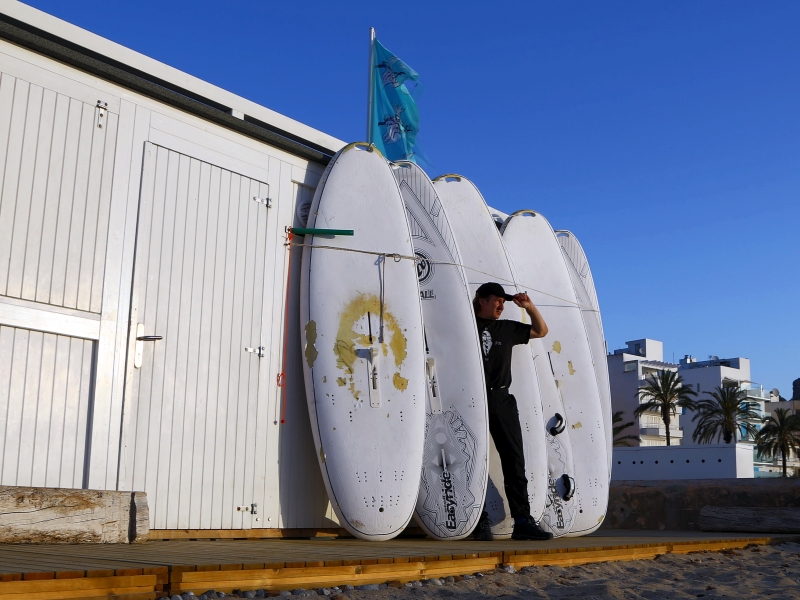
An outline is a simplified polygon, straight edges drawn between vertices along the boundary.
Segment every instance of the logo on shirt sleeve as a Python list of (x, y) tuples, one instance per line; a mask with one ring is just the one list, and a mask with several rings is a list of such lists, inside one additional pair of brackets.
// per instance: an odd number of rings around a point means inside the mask
[(488, 330), (484, 330), (481, 335), (483, 352), (485, 357), (488, 357), (489, 352), (492, 347), (493, 343), (491, 335)]

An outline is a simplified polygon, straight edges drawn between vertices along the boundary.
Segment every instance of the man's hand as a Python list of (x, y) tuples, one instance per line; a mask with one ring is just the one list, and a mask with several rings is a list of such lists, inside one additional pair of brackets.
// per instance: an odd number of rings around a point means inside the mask
[(534, 306), (528, 295), (525, 293), (520, 293), (513, 296), (513, 302), (518, 306), (527, 310)]
[(529, 297), (526, 293), (520, 293), (513, 296), (513, 302), (518, 306), (524, 309), (530, 317), (532, 326), (530, 334), (530, 339), (541, 338), (546, 336), (548, 332), (548, 328), (543, 318)]

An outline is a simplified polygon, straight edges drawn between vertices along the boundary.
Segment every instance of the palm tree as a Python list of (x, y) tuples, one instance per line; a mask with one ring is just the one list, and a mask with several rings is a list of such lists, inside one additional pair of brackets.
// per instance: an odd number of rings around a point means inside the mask
[(634, 416), (638, 417), (645, 412), (659, 412), (665, 425), (666, 437), (666, 445), (670, 447), (670, 427), (671, 417), (677, 414), (678, 407), (691, 409), (695, 406), (692, 398), (698, 394), (683, 382), (682, 377), (674, 371), (662, 370), (646, 378), (647, 384), (638, 390), (637, 394), (641, 404), (634, 410)]
[(634, 420), (623, 424), (619, 424), (623, 421), (623, 411), (616, 411), (612, 417), (612, 428), (613, 446), (632, 446), (632, 441), (639, 441), (639, 436), (635, 435), (625, 435), (618, 437), (622, 432), (635, 424)]
[(777, 408), (774, 415), (764, 419), (762, 429), (756, 434), (756, 449), (760, 455), (775, 458), (780, 452), (782, 460), (782, 476), (787, 478), (787, 457), (792, 449), (796, 453), (800, 452), (800, 417), (796, 415), (789, 415), (789, 409)]
[(706, 392), (712, 399), (703, 399), (695, 403), (696, 412), (691, 421), (699, 420), (692, 437), (693, 441), (700, 443), (711, 443), (722, 438), (725, 444), (735, 443), (737, 431), (740, 439), (749, 435), (753, 437), (757, 434), (757, 427), (748, 421), (761, 419), (753, 409), (757, 407), (756, 403), (744, 401), (745, 393), (739, 386), (734, 387), (717, 387), (714, 392)]

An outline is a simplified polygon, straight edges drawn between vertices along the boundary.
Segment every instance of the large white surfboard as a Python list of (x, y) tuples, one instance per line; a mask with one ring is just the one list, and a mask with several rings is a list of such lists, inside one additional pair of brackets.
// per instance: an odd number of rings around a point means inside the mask
[(478, 332), (460, 255), (444, 209), (428, 176), (414, 163), (402, 161), (392, 164), (406, 207), (417, 263), (417, 271), (424, 322), (427, 372), (426, 432), (422, 471), (415, 515), (416, 522), (433, 538), (453, 540), (462, 539), (472, 532), (480, 516), (486, 492), (488, 469), (488, 422), (485, 385)]
[(575, 460), (576, 493), (573, 499), (577, 509), (569, 535), (584, 535), (597, 529), (604, 519), (608, 502), (608, 466), (604, 418), (588, 338), (561, 248), (549, 223), (542, 215), (532, 211), (518, 211), (507, 219), (503, 227), (503, 237), (517, 269), (520, 281), (539, 309), (548, 325), (549, 333), (542, 341), (563, 399), (570, 439)]
[[(482, 196), (473, 183), (459, 175), (445, 175), (434, 180), (434, 187), (445, 208), (460, 251), (468, 282), (471, 298), (482, 283), (495, 281), (503, 285), (508, 293), (517, 293), (515, 274), (501, 237)], [(513, 379), (510, 392), (516, 397), (522, 429), (531, 514), (538, 522), (543, 515), (547, 494), (547, 458), (541, 400), (536, 369), (530, 347), (521, 345), (514, 348), (512, 356), (512, 369)], [(502, 472), (495, 444), (490, 442), (489, 482), (485, 507), (492, 523), (492, 532), (498, 537), (510, 537), (514, 523), (511, 517), (504, 489)], [(509, 302), (503, 314), (504, 318), (530, 322), (523, 310)]]
[[(571, 440), (569, 413), (565, 407), (552, 364), (541, 338), (530, 342), (539, 374), (539, 383), (543, 409), (548, 458), (548, 486), (547, 503), (540, 525), (553, 533), (554, 537), (563, 537), (571, 531), (579, 510), (578, 501), (575, 496), (576, 484), (573, 446)], [(514, 264), (522, 289), (527, 292), (542, 313), (551, 333), (558, 324), (546, 310), (542, 299), (530, 285), (531, 281), (531, 267), (539, 257), (530, 256), (530, 250), (519, 245), (525, 245), (525, 234), (519, 235), (517, 227), (513, 226), (509, 229), (507, 220), (503, 230), (503, 239)]]
[(397, 536), (410, 521), (416, 504), (424, 438), (425, 414), (425, 361), (422, 322), (413, 246), (401, 194), (388, 162), (368, 144), (350, 144), (334, 156), (319, 184), (309, 214), (307, 228), (354, 230), (355, 236), (305, 235), (301, 273), (301, 333), (305, 382), (312, 430), (322, 474), (331, 502), (341, 524), (356, 537), (368, 540), (386, 540)]
[(612, 409), (606, 347), (599, 304), (593, 278), (587, 257), (577, 238), (570, 231), (558, 230), (556, 236), (564, 254), (577, 299), (580, 306), (589, 339), (593, 362), (603, 408), (609, 469), (609, 478), (611, 474), (613, 452), (613, 434)]

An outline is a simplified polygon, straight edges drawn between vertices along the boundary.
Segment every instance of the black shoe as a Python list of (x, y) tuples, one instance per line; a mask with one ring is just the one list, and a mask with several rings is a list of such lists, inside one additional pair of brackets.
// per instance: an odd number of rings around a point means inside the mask
[(515, 540), (539, 540), (543, 541), (553, 539), (553, 533), (544, 530), (535, 522), (533, 518), (529, 516), (526, 521), (519, 523), (515, 523), (511, 537)]
[(493, 541), (494, 538), (491, 529), (491, 524), (487, 512), (483, 511), (474, 531), (474, 541)]

